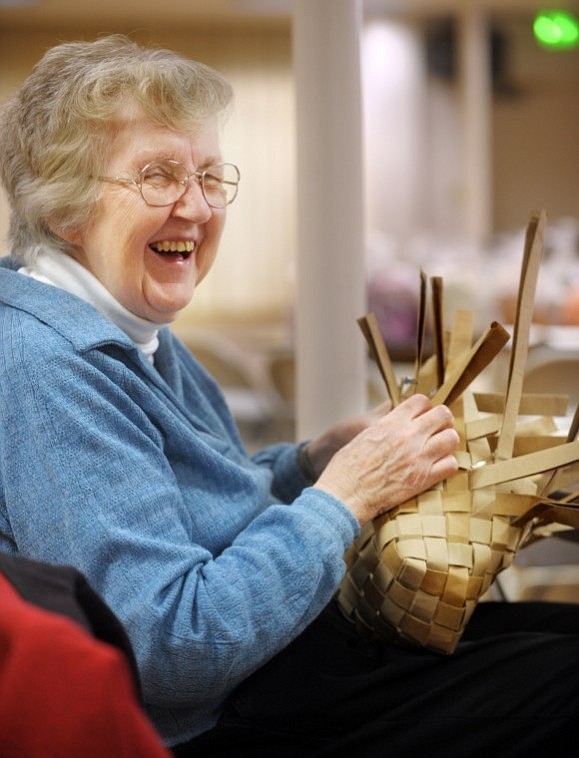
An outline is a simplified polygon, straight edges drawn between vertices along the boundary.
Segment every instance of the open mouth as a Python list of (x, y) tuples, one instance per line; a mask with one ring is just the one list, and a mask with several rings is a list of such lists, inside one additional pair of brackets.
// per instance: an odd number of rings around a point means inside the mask
[(165, 258), (171, 258), (181, 260), (187, 260), (195, 249), (195, 243), (189, 240), (185, 241), (181, 240), (182, 241), (160, 241), (149, 244), (150, 249), (157, 254)]

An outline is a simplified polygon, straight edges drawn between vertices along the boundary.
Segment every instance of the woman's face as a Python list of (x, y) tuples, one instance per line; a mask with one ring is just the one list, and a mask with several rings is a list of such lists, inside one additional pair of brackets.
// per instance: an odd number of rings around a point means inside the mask
[[(161, 207), (148, 206), (135, 186), (103, 182), (101, 194), (88, 225), (66, 237), (75, 247), (74, 257), (95, 276), (124, 307), (140, 317), (159, 323), (170, 323), (191, 300), (196, 286), (208, 273), (214, 262), (226, 215), (225, 210), (216, 210), (207, 205), (197, 181), (192, 178), (184, 195), (172, 205)], [(135, 178), (140, 170), (153, 159), (164, 158), (181, 162), (190, 174), (221, 161), (216, 124), (211, 122), (192, 136), (180, 133), (141, 120), (127, 119), (113, 136), (110, 157), (103, 176)]]

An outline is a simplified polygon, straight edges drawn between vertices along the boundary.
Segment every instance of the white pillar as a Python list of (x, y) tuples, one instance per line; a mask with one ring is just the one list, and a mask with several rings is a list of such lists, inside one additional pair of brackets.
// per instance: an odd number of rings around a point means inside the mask
[(491, 102), (492, 90), (488, 19), (485, 11), (469, 2), (459, 15), (460, 60), (464, 138), (464, 171), (463, 175), (465, 204), (464, 211), (465, 232), (472, 242), (479, 245), (485, 242), (492, 230), (492, 141)]
[(297, 418), (296, 432), (298, 439), (316, 436), (336, 421), (362, 411), (366, 406), (366, 377), (365, 344), (355, 320), (366, 311), (365, 272), (360, 38), (362, 22), (362, 0), (294, 0), (293, 33), (296, 96), (297, 170), (297, 305), (296, 322)]

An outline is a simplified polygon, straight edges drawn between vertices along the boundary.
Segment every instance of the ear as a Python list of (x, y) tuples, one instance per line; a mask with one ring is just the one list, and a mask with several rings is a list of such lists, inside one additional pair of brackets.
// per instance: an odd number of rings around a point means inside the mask
[(55, 221), (48, 220), (47, 224), (51, 233), (68, 243), (69, 245), (76, 246), (80, 244), (81, 240), (81, 235), (79, 229), (64, 226)]

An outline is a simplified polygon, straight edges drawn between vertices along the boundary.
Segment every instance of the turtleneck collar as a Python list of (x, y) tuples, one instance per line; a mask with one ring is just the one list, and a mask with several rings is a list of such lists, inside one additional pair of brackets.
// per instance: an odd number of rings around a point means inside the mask
[(66, 253), (52, 248), (41, 248), (33, 264), (19, 269), (20, 273), (65, 290), (89, 303), (128, 335), (143, 352), (152, 363), (158, 344), (158, 331), (161, 325), (137, 316), (121, 305), (101, 283), (88, 270)]

